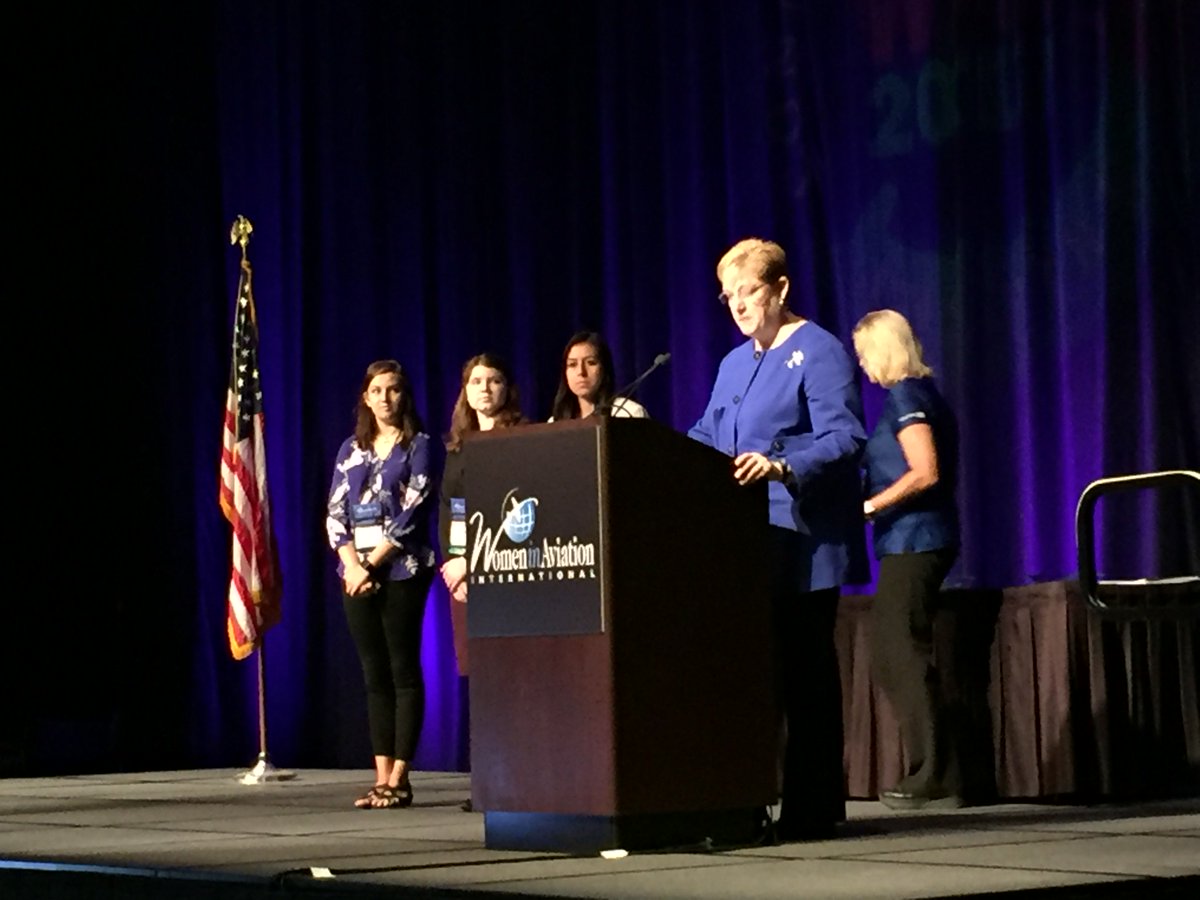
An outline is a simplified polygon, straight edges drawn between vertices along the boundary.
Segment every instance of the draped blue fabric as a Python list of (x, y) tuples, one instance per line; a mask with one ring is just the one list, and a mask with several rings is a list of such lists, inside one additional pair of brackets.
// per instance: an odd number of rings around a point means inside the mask
[[(789, 250), (792, 307), (844, 339), (867, 310), (889, 306), (909, 316), (961, 425), (963, 550), (952, 584), (999, 587), (1068, 576), (1076, 570), (1073, 517), (1080, 491), (1098, 476), (1200, 464), (1200, 62), (1200, 4), (1179, 0), (1148, 3), (717, 0), (431, 3), (222, 1), (130, 13), (96, 10), (39, 28), (34, 46), (63, 60), (67, 87), (38, 86), (24, 112), (46, 140), (28, 147), (45, 255), (62, 290), (87, 294), (76, 345), (113, 434), (138, 456), (135, 488), (91, 489), (102, 513), (125, 490), (141, 513), (91, 540), (96, 560), (127, 557), (138, 524), (156, 532), (141, 571), (80, 618), (112, 634), (78, 666), (103, 671), (78, 717), (106, 734), (87, 760), (68, 748), (71, 714), (30, 713), (28, 769), (242, 764), (257, 752), (255, 664), (229, 660), (223, 625), (230, 536), (216, 504), (216, 475), (238, 253), (225, 239), (235, 215), (249, 217), (273, 509), (284, 575), (283, 622), (268, 634), (265, 653), (270, 753), (283, 766), (365, 765), (369, 758), (360, 676), (339, 606), (333, 555), (324, 543), (324, 496), (337, 446), (352, 431), (354, 394), (369, 361), (395, 356), (407, 367), (432, 434), (445, 432), (464, 359), (486, 348), (512, 360), (527, 415), (547, 417), (564, 340), (579, 327), (598, 328), (611, 341), (620, 385), (669, 350), (672, 360), (638, 392), (655, 418), (684, 431), (702, 411), (719, 360), (741, 337), (716, 299), (715, 261), (736, 238), (773, 237)], [(1101, 564), (1118, 577), (1184, 573), (1197, 562), (1200, 510), (1187, 499), (1106, 503), (1099, 525)], [(445, 591), (432, 591), (423, 657), (431, 698), (418, 766), (451, 769), (468, 765), (463, 685), (455, 677)], [(878, 413), (883, 393), (863, 384), (869, 425)]]

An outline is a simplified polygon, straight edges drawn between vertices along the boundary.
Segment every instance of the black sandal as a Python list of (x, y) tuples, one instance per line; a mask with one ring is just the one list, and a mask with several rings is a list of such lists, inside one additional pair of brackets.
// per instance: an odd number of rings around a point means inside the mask
[(371, 809), (376, 808), (376, 802), (380, 799), (382, 791), (389, 790), (389, 786), (385, 783), (375, 785), (365, 794), (354, 801), (355, 808), (360, 809)]
[(377, 791), (374, 801), (371, 808), (374, 809), (388, 809), (395, 808), (398, 803), (398, 799), (395, 793), (396, 789), (390, 786), (385, 785)]
[(404, 808), (412, 805), (413, 797), (411, 788), (406, 782), (394, 787), (387, 785), (376, 789), (375, 797), (371, 808), (378, 809), (389, 809)]
[(407, 773), (398, 786), (388, 788), (388, 796), (389, 802), (385, 808), (406, 808), (412, 805), (413, 801), (413, 792)]

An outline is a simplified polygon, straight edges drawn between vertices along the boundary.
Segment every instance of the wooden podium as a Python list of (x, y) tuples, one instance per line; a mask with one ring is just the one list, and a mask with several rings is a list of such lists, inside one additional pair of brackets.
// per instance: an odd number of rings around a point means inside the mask
[(579, 852), (753, 843), (760, 836), (766, 807), (777, 800), (776, 730), (765, 558), (767, 516), (765, 483), (742, 489), (731, 479), (731, 459), (651, 420), (592, 418), (483, 433), (466, 442), (469, 567), (470, 702), (473, 804), (484, 813), (486, 847)]

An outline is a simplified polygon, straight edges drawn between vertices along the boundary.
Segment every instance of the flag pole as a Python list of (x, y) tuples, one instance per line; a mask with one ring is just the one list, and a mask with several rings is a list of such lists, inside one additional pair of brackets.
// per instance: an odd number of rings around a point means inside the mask
[(295, 777), (295, 772), (276, 768), (270, 761), (267, 748), (266, 708), (265, 643), (265, 636), (260, 637), (257, 655), (258, 683), (259, 754), (255, 765), (239, 776), (238, 781), (243, 784), (249, 785), (267, 782), (289, 780)]
[[(248, 770), (240, 774), (237, 779), (241, 784), (248, 785), (287, 780), (295, 777), (295, 772), (277, 769), (270, 761), (267, 746), (266, 711), (265, 632), (270, 623), (265, 623), (260, 620), (246, 637), (251, 640), (244, 642), (239, 640), (234, 648), (234, 631), (230, 630), (231, 646), (237, 659), (243, 657), (247, 650), (257, 649), (257, 663), (259, 752), (256, 763)], [(250, 292), (250, 268), (247, 249), (253, 225), (244, 216), (238, 215), (231, 228), (230, 237), (231, 243), (240, 245), (242, 278), (245, 284), (244, 297), (239, 286), (239, 302), (248, 302), (251, 327), (255, 328), (253, 321), (253, 305)], [(265, 484), (265, 459), (263, 459), (262, 494), (258, 499), (263, 506), (267, 504)], [(230, 507), (227, 512), (233, 522), (234, 501), (228, 501), (223, 492), (221, 505)], [(238, 325), (235, 324), (235, 357), (233, 364), (236, 373)], [(255, 335), (254, 342), (254, 368), (257, 369), (257, 339)], [(273, 534), (271, 538), (271, 565), (275, 568)], [(277, 589), (277, 573), (272, 571), (271, 580)], [(253, 380), (257, 382), (257, 371), (253, 371)], [(241, 410), (230, 410), (235, 414)], [(229, 401), (236, 404), (236, 398)], [(250, 613), (257, 617), (258, 612)]]

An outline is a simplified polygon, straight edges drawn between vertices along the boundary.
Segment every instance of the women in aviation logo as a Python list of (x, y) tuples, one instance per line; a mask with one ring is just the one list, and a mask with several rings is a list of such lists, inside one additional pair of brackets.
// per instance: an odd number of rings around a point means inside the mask
[[(477, 510), (470, 517), (470, 523), (475, 529), (470, 565), (471, 583), (486, 583), (498, 580), (517, 582), (532, 581), (595, 579), (596, 546), (594, 541), (580, 541), (576, 535), (565, 541), (561, 536), (545, 536), (540, 543), (530, 542), (537, 524), (538, 497), (520, 499), (515, 488), (505, 495), (501, 505), (500, 526), (494, 529), (486, 525), (483, 513)], [(501, 547), (500, 542), (503, 535), (513, 546)]]

